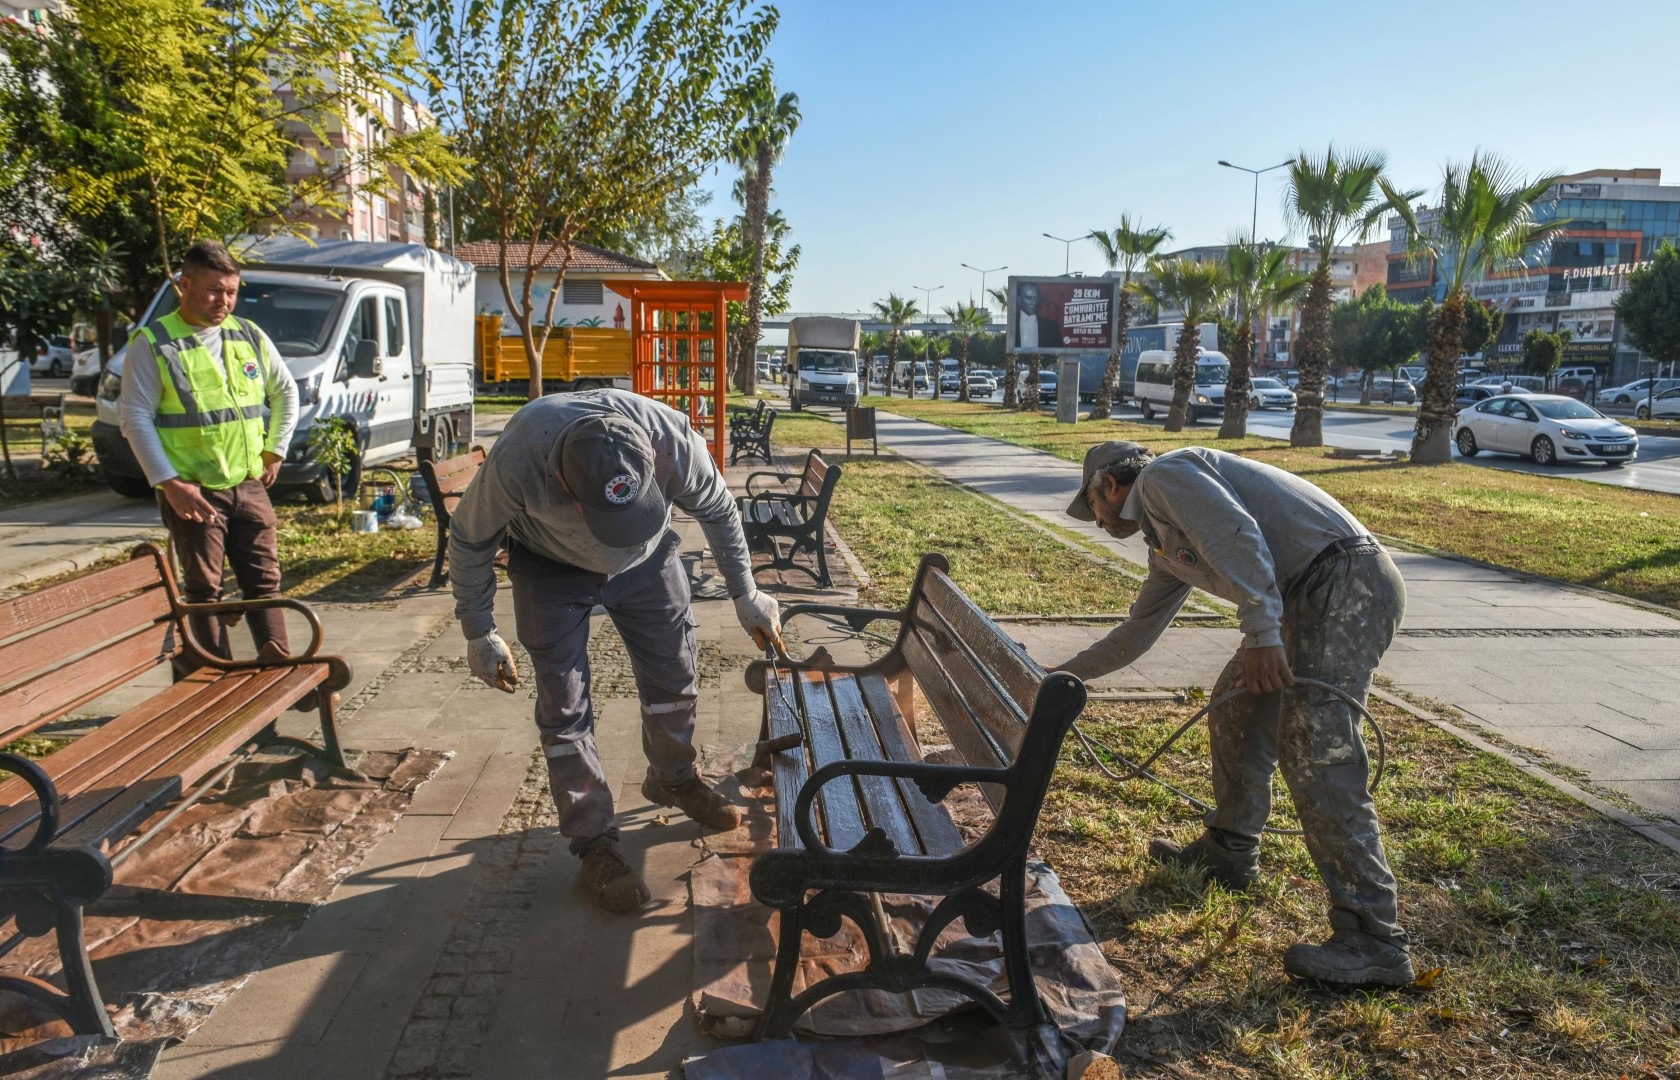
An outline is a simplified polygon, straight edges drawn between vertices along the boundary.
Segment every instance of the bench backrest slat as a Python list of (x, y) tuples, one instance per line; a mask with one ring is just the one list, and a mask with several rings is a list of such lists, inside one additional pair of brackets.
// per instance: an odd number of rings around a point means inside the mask
[(814, 449), (808, 456), (799, 491), (800, 495), (814, 498), (822, 492), (826, 475), (831, 468)]
[(1005, 636), (999, 628), (944, 572), (936, 570), (925, 576), (917, 612), (912, 614), (918, 622), (946, 628), (996, 680), (1017, 705), (1022, 717), (1030, 716), (1041, 684), (1046, 673), (1017, 643)]
[[(142, 626), (170, 618), (172, 611), (167, 593), (159, 581), (155, 586), (28, 636), (0, 646), (0, 687), (9, 686), (18, 679), (33, 675)], [(5, 720), (0, 718), (0, 735), (3, 735)]]
[(136, 591), (160, 579), (159, 568), (151, 558), (139, 558), (109, 569), (70, 580), (61, 584), (0, 603), (0, 640), (11, 638)]
[(172, 620), (146, 625), (143, 629), (80, 658), (47, 671), (0, 694), (0, 715), (9, 721), (8, 739), (32, 731), (181, 653), (184, 644), (176, 623)]
[[(899, 646), (921, 690), (940, 720), (955, 750), (967, 764), (982, 767), (998, 767), (1008, 763), (952, 676), (932, 653), (924, 637), (914, 630), (900, 636)], [(982, 790), (995, 811), (1002, 807), (1003, 790), (995, 785), (982, 785)]]
[(458, 495), (466, 490), (485, 461), (487, 455), (480, 449), (475, 449), (467, 454), (448, 459), (434, 467), (437, 483), (437, 490), (443, 495)]

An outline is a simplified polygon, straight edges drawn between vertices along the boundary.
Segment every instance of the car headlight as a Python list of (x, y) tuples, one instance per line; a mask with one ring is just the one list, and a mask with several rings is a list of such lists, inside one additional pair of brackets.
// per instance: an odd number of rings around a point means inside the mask
[(107, 370), (100, 378), (97, 394), (100, 398), (109, 401), (117, 401), (120, 396), (122, 383), (120, 374)]
[(320, 400), (320, 394), (324, 372), (319, 372), (298, 383), (299, 399), (299, 407), (306, 407), (318, 404)]
[(813, 389), (813, 383), (808, 379), (801, 378), (800, 383), (800, 388), (803, 390), (809, 391)]
[(1210, 401), (1209, 397), (1203, 394), (1196, 394), (1195, 399), (1196, 403), (1203, 404), (1209, 404)]
[(1583, 441), (1592, 437), (1587, 434), (1566, 428), (1560, 428), (1560, 433), (1563, 438), (1573, 440), (1579, 440)]

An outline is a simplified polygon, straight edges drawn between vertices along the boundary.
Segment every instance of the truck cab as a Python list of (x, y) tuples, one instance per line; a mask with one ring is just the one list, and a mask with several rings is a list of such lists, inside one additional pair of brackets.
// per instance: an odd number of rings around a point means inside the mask
[(857, 404), (862, 393), (858, 354), (861, 326), (856, 320), (819, 316), (804, 316), (790, 321), (788, 333), (788, 388), (790, 408), (796, 412), (811, 404), (831, 405), (849, 408)]

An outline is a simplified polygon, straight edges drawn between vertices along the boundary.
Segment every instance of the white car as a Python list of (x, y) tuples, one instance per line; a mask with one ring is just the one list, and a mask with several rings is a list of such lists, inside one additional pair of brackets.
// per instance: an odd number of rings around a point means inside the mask
[(1680, 386), (1662, 392), (1649, 402), (1641, 400), (1635, 410), (1637, 418), (1641, 420), (1656, 419), (1680, 419)]
[(59, 378), (69, 373), (74, 363), (71, 341), (67, 336), (55, 335), (40, 343), (31, 369), (38, 374), (44, 374), (51, 378)]
[(988, 375), (971, 373), (968, 377), (968, 385), (970, 397), (988, 397), (996, 392), (998, 388), (997, 383)]
[(1254, 409), (1278, 408), (1290, 410), (1296, 408), (1296, 395), (1278, 379), (1267, 377), (1256, 377), (1251, 380), (1250, 406)]
[(1536, 376), (1522, 375), (1497, 375), (1479, 378), (1469, 385), (1501, 387), (1508, 383), (1515, 389), (1525, 390), (1531, 393), (1543, 393), (1546, 389), (1545, 379)]
[(94, 395), (102, 370), (97, 345), (89, 345), (74, 352), (70, 376), (71, 392), (77, 394), (90, 397)]
[(1460, 454), (1468, 458), (1486, 450), (1530, 457), (1536, 464), (1547, 465), (1565, 461), (1601, 461), (1615, 468), (1637, 457), (1638, 441), (1636, 433), (1625, 425), (1572, 398), (1561, 395), (1496, 395), (1462, 410), (1456, 418), (1454, 440)]
[[(1598, 394), (1598, 400), (1603, 403), (1624, 404), (1631, 404), (1638, 400), (1642, 400), (1650, 396), (1652, 379), (1642, 378), (1621, 386), (1602, 389)], [(1660, 394), (1667, 390), (1680, 387), (1680, 379), (1656, 379), (1655, 393)]]

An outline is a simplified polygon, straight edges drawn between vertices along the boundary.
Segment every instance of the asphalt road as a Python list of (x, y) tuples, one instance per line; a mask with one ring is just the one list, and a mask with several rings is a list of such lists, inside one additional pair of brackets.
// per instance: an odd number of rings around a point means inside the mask
[[(1473, 465), (1590, 481), (1609, 485), (1680, 495), (1680, 437), (1640, 436), (1638, 460), (1617, 470), (1595, 462), (1541, 466), (1511, 455), (1486, 452), (1467, 460), (1453, 451), (1456, 460)], [(1326, 412), (1322, 430), (1326, 445), (1372, 451), (1410, 451), (1414, 424), (1412, 416), (1332, 410)], [(1250, 412), (1248, 428), (1251, 434), (1288, 440), (1294, 413), (1277, 410)], [(1116, 408), (1114, 417), (1137, 423), (1146, 423), (1133, 405)], [(1217, 430), (1218, 420), (1206, 420), (1197, 425), (1211, 433)], [(1089, 413), (1089, 405), (1081, 405), (1081, 414)]]

